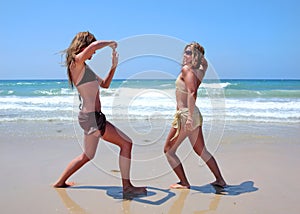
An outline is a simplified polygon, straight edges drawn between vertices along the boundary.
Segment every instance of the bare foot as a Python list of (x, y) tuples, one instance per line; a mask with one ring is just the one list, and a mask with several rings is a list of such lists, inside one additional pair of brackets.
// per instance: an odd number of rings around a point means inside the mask
[(123, 194), (124, 196), (129, 195), (143, 195), (147, 193), (146, 187), (138, 187), (130, 186), (123, 189)]
[(185, 185), (180, 182), (179, 182), (175, 184), (172, 184), (170, 187), (170, 189), (190, 189), (190, 185), (189, 184)]
[(75, 182), (66, 182), (62, 184), (58, 183), (53, 184), (53, 187), (56, 188), (66, 188), (72, 186), (76, 185), (75, 184)]
[(223, 188), (227, 186), (228, 185), (224, 182), (226, 181), (216, 181), (210, 184), (217, 187), (219, 187)]

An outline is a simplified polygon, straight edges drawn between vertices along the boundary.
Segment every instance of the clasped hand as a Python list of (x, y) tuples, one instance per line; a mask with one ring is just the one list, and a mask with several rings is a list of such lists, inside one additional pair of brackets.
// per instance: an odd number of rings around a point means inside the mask
[(188, 131), (192, 131), (193, 129), (193, 120), (190, 118), (188, 118), (185, 124), (185, 130)]

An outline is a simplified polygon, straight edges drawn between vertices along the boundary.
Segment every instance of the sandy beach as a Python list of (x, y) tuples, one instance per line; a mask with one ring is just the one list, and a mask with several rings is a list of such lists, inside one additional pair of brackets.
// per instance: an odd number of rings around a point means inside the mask
[[(162, 133), (160, 129), (154, 129), (149, 133), (132, 132), (127, 134), (134, 140), (133, 157), (131, 174), (134, 185), (147, 186), (148, 192), (147, 196), (139, 197), (128, 200), (122, 198), (122, 191), (117, 159), (118, 148), (109, 145), (101, 140), (95, 159), (70, 178), (77, 183), (74, 187), (66, 189), (56, 189), (51, 187), (70, 160), (81, 152), (81, 134), (71, 122), (30, 122), (0, 122), (0, 129), (1, 138), (0, 145), (1, 182), (0, 207), (0, 213), (173, 213), (299, 213), (300, 206), (297, 195), (300, 190), (298, 183), (300, 176), (299, 168), (296, 164), (300, 162), (300, 124), (268, 123), (248, 123), (238, 122), (226, 123), (220, 144), (213, 148), (215, 157), (229, 186), (222, 190), (213, 188), (209, 183), (213, 181), (212, 173), (207, 168), (192, 151), (188, 141), (184, 142), (179, 152), (183, 162), (187, 175), (192, 186), (190, 190), (168, 190), (170, 184), (177, 182), (177, 179), (171, 170), (162, 152), (167, 130)], [(127, 133), (128, 125), (125, 121), (113, 121), (116, 125)], [(204, 126), (205, 136), (215, 133)]]

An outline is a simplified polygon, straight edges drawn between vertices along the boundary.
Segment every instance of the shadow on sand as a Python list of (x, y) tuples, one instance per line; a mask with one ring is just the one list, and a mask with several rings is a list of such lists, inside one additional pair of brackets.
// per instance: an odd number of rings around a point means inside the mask
[[(147, 203), (153, 205), (159, 205), (166, 202), (176, 194), (169, 189), (162, 189), (154, 187), (147, 187), (147, 193), (140, 195), (123, 195), (123, 190), (121, 186), (76, 186), (74, 187), (70, 187), (70, 189), (90, 189), (106, 191), (107, 195), (115, 199), (121, 199), (134, 200), (140, 202)], [(259, 189), (254, 186), (254, 181), (245, 181), (238, 185), (228, 185), (224, 188), (208, 184), (201, 186), (191, 186), (190, 190), (194, 190), (194, 191), (206, 194), (213, 193), (211, 194), (216, 194), (230, 196), (235, 196), (256, 191)], [(144, 199), (154, 195), (158, 195), (158, 194), (162, 196), (159, 200), (153, 201)]]
[[(204, 213), (213, 211), (217, 210), (219, 204), (222, 197), (235, 196), (256, 191), (259, 189), (254, 186), (254, 181), (245, 181), (238, 185), (229, 185), (224, 188), (213, 186), (209, 184), (201, 186), (191, 186), (191, 188), (186, 190), (179, 190), (178, 194), (175, 200), (172, 204), (167, 213), (182, 213), (184, 208), (185, 201), (190, 194), (195, 194), (199, 193), (208, 194), (215, 194), (215, 196), (211, 199), (207, 209), (195, 211), (194, 213)], [(118, 186), (74, 186), (67, 189), (88, 190), (96, 190), (105, 191), (107, 195), (115, 199), (122, 199), (122, 206), (125, 213), (130, 213), (130, 205), (131, 201), (136, 201), (136, 202), (159, 206), (165, 203), (170, 199), (177, 195), (169, 189), (162, 189), (154, 187), (147, 187), (147, 194), (135, 196), (125, 197), (123, 195), (123, 191), (122, 187)], [(85, 209), (84, 209), (71, 198), (67, 193), (65, 188), (58, 188), (56, 190), (63, 202), (66, 208), (72, 213), (87, 213)], [(155, 200), (152, 198), (159, 198)]]
[(253, 192), (258, 190), (258, 188), (256, 187), (254, 187), (254, 182), (252, 181), (245, 181), (238, 185), (228, 185), (225, 187), (224, 188), (216, 186), (211, 186), (213, 185), (209, 184), (202, 186), (191, 186), (191, 190), (197, 191), (203, 193), (211, 193), (223, 195), (234, 196), (242, 194), (247, 193)]

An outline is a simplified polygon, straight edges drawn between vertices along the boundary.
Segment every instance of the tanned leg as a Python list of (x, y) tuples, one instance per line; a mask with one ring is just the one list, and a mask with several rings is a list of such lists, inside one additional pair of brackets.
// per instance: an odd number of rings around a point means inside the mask
[(130, 138), (112, 124), (108, 122), (107, 121), (106, 129), (105, 133), (103, 137), (104, 140), (112, 143), (120, 147), (119, 160), (119, 164), (122, 180), (123, 189), (123, 193), (124, 195), (129, 194), (142, 194), (146, 193), (146, 188), (144, 187), (137, 187), (133, 186), (130, 180), (130, 174), (131, 158), (132, 142)]
[(66, 182), (68, 178), (94, 157), (97, 147), (99, 139), (100, 138), (93, 135), (85, 135), (84, 138), (84, 152), (80, 155), (73, 159), (68, 165), (58, 180), (53, 185), (53, 187), (59, 188), (63, 188), (68, 187), (74, 185), (74, 182)]
[(180, 160), (176, 154), (177, 149), (182, 142), (185, 139), (186, 135), (185, 131), (181, 129), (179, 134), (176, 138), (171, 141), (170, 140), (174, 135), (176, 131), (176, 129), (172, 127), (171, 128), (171, 129), (165, 143), (164, 150), (164, 152), (170, 165), (175, 173), (178, 177), (180, 181), (180, 182), (176, 184), (173, 184), (169, 187), (172, 188), (179, 189), (190, 188), (190, 185), (185, 174), (183, 166)]
[(202, 127), (198, 127), (198, 128), (194, 130), (190, 135), (189, 133), (189, 139), (192, 145), (194, 150), (202, 159), (207, 165), (211, 171), (214, 175), (216, 179), (216, 181), (210, 184), (222, 187), (226, 186), (226, 183), (221, 174), (220, 170), (216, 161), (214, 157), (210, 154), (206, 148), (204, 141), (202, 129)]

